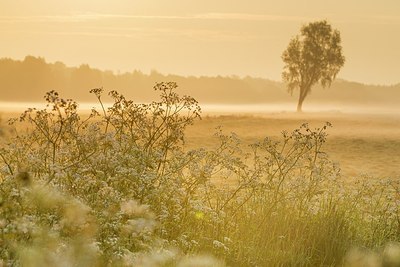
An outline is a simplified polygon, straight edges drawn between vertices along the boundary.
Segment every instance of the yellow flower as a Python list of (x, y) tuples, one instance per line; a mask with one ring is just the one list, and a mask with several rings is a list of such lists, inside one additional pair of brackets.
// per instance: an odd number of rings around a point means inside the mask
[(200, 211), (199, 211), (195, 213), (195, 218), (199, 220), (205, 219), (204, 218), (204, 213)]

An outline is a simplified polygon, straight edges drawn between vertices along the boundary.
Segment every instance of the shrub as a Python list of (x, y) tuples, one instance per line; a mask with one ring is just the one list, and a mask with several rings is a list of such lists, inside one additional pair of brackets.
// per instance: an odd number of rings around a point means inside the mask
[(225, 134), (220, 127), (215, 134), (218, 144), (213, 150), (197, 149), (188, 151), (185, 146), (185, 129), (200, 117), (201, 109), (194, 98), (176, 94), (176, 83), (159, 83), (154, 87), (161, 95), (160, 101), (147, 104), (137, 104), (114, 91), (109, 93), (114, 103), (108, 108), (103, 104), (103, 88), (91, 89), (102, 109), (93, 111), (85, 118), (78, 110), (78, 104), (72, 100), (64, 100), (54, 91), (46, 93), (47, 108), (41, 110), (29, 109), (11, 123), (16, 134), (1, 146), (0, 197), (0, 255), (5, 263), (35, 266), (79, 265), (86, 266), (119, 265), (180, 266), (223, 266), (224, 262), (232, 266), (319, 265), (337, 265), (342, 263), (347, 251), (354, 246), (379, 247), (390, 241), (399, 241), (399, 184), (392, 181), (378, 186), (365, 184), (345, 188), (338, 167), (330, 161), (323, 149), (330, 123), (313, 130), (306, 124), (290, 133), (283, 131), (281, 140), (268, 138), (251, 145), (251, 153), (246, 153), (238, 136)]

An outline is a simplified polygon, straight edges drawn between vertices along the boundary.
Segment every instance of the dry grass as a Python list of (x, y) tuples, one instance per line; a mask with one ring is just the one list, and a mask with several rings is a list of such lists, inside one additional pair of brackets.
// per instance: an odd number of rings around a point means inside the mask
[(311, 128), (319, 127), (327, 121), (331, 122), (333, 126), (328, 132), (329, 136), (325, 148), (331, 159), (340, 164), (343, 175), (349, 178), (365, 174), (380, 178), (400, 178), (400, 152), (400, 116), (396, 115), (347, 114), (337, 113), (305, 113), (301, 114), (291, 113), (268, 113), (255, 115), (243, 114), (226, 115), (212, 114), (204, 115), (202, 120), (196, 122), (194, 126), (187, 128), (187, 147), (212, 147), (216, 144), (211, 134), (217, 126), (222, 126), (225, 132), (235, 132), (245, 142), (249, 144), (266, 137), (279, 137), (282, 130), (290, 131), (307, 121)]

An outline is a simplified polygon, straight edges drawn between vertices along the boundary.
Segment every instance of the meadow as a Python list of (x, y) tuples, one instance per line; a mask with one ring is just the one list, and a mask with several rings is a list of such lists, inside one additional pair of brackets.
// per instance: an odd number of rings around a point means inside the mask
[(248, 145), (266, 137), (279, 138), (283, 130), (292, 131), (304, 123), (308, 123), (311, 128), (319, 127), (329, 121), (333, 126), (327, 131), (328, 137), (324, 149), (332, 160), (340, 165), (343, 176), (348, 179), (363, 175), (368, 175), (377, 179), (385, 178), (400, 179), (400, 172), (398, 166), (400, 166), (400, 117), (399, 113), (383, 114), (376, 114), (365, 112), (361, 113), (323, 112), (307, 112), (300, 114), (293, 112), (268, 112), (263, 113), (259, 112), (255, 114), (233, 112), (229, 113), (205, 112), (202, 119), (186, 130), (187, 147), (204, 147), (211, 148), (215, 145), (211, 133), (220, 125), (227, 132), (234, 132)]
[[(398, 126), (399, 118), (395, 115), (350, 114), (334, 112), (296, 114), (292, 113), (236, 114), (201, 114), (199, 105), (193, 97), (177, 95), (175, 83), (158, 83), (155, 87), (161, 98), (149, 104), (136, 104), (117, 92), (110, 93), (114, 103), (110, 108), (101, 108), (89, 114), (80, 114), (76, 102), (64, 99), (53, 91), (46, 94), (47, 110), (29, 109), (9, 125), (3, 125), (0, 153), (0, 256), (2, 265), (21, 266), (397, 266), (400, 262), (400, 186), (398, 169), (400, 143)], [(103, 89), (92, 89), (102, 107)]]

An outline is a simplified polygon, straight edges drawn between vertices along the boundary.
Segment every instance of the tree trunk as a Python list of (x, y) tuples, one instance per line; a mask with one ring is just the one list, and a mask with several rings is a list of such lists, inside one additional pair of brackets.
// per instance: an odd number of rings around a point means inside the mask
[(307, 94), (309, 90), (305, 89), (307, 88), (302, 87), (301, 89), (300, 87), (300, 92), (297, 108), (297, 112), (302, 112), (302, 105)]
[(297, 112), (300, 112), (298, 113), (302, 112), (302, 106), (304, 99), (299, 98), (298, 104), (297, 107)]

